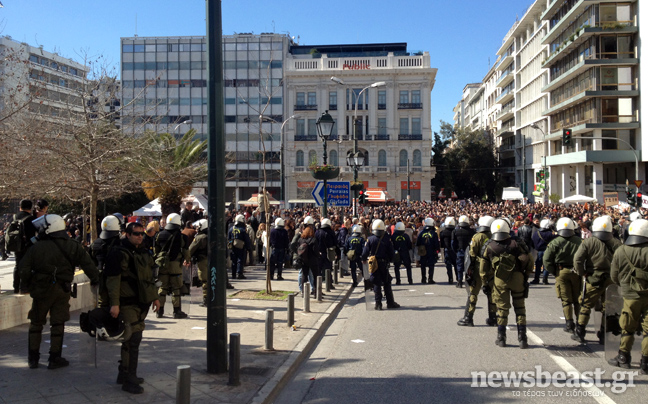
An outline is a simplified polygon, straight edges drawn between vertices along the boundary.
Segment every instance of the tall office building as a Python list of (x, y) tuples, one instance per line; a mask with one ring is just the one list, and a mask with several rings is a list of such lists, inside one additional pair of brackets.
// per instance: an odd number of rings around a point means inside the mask
[[(328, 163), (341, 167), (340, 181), (350, 181), (353, 177), (353, 168), (347, 164), (347, 155), (353, 152), (354, 116), (357, 116), (355, 129), (364, 164), (359, 169), (359, 179), (366, 188), (382, 188), (397, 200), (406, 199), (409, 186), (411, 200), (429, 200), (431, 196), (430, 179), (432, 174), (430, 164), (431, 140), (430, 94), (434, 86), (437, 69), (430, 67), (430, 53), (408, 51), (405, 43), (292, 46), (285, 63), (286, 103), (286, 117), (295, 116), (286, 125), (284, 136), (286, 153), (285, 168), (286, 200), (296, 203), (313, 201), (311, 193), (315, 184), (308, 167), (312, 163), (323, 164), (323, 144), (317, 135), (316, 122), (323, 112), (328, 111), (336, 122), (333, 139), (328, 142)], [(376, 87), (369, 87), (376, 83), (382, 83)]]
[[(237, 34), (223, 36), (225, 130), (226, 140), (226, 200), (231, 201), (246, 200), (263, 186), (263, 156), (266, 162), (267, 188), (275, 197), (279, 194), (280, 185), (279, 142), (284, 110), (283, 63), (292, 41), (287, 35), (273, 34)], [(207, 138), (207, 70), (206, 37), (195, 37), (134, 37), (121, 39), (122, 98), (124, 130), (136, 132), (148, 129), (182, 135), (192, 127), (200, 138)]]

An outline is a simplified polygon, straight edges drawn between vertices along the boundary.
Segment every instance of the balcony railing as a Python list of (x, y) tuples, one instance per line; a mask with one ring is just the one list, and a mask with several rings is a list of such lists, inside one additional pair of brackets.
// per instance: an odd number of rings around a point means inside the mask
[(386, 110), (386, 104), (382, 104), (381, 103), (377, 104), (378, 111), (379, 110)]
[(388, 134), (376, 134), (378, 135), (373, 135), (373, 140), (376, 141), (389, 141), (390, 139), (390, 135)]
[(430, 68), (430, 56), (428, 52), (408, 54), (402, 55), (397, 53), (395, 54), (390, 52), (387, 56), (354, 56), (330, 57), (326, 54), (302, 55), (294, 56), (288, 59), (285, 65), (286, 70), (291, 71), (301, 71), (305, 70), (316, 71), (367, 70), (386, 70), (398, 68), (401, 69), (415, 69)]
[(317, 104), (295, 104), (294, 106), (294, 110), (297, 111), (316, 111), (317, 109)]
[(333, 111), (337, 110), (337, 104), (329, 104), (329, 108), (327, 108), (331, 111)]
[(422, 109), (422, 103), (398, 103), (398, 109)]
[(297, 141), (314, 141), (318, 140), (317, 135), (295, 135), (294, 140)]
[(398, 140), (422, 140), (422, 134), (399, 134), (398, 136)]

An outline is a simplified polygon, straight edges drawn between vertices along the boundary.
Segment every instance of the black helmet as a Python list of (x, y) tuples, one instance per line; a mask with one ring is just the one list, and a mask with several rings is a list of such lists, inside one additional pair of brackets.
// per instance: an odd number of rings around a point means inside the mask
[(81, 313), (79, 322), (81, 330), (88, 333), (93, 339), (96, 335), (99, 340), (108, 341), (126, 340), (130, 338), (131, 333), (130, 328), (125, 325), (121, 314), (116, 318), (111, 317), (108, 307), (100, 307), (85, 313)]

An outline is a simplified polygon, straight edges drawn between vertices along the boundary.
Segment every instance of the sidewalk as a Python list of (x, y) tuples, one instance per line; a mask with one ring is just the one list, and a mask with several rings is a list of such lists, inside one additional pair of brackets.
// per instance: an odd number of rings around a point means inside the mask
[[(66, 403), (175, 403), (177, 365), (191, 365), (191, 403), (257, 403), (270, 402), (282, 385), (290, 379), (291, 370), (295, 370), (351, 293), (351, 277), (343, 277), (335, 289), (327, 293), (322, 303), (311, 298), (310, 313), (303, 312), (303, 299), (295, 296), (295, 318), (296, 332), (286, 325), (287, 301), (248, 300), (228, 298), (227, 315), (228, 319), (227, 334), (240, 333), (241, 351), (240, 387), (227, 386), (228, 374), (210, 374), (206, 372), (206, 309), (198, 306), (202, 299), (201, 289), (191, 287), (191, 296), (183, 297), (183, 311), (190, 315), (188, 319), (174, 321), (168, 313), (165, 318), (159, 319), (151, 312), (147, 318), (140, 354), (138, 375), (145, 379), (143, 395), (133, 395), (122, 391), (116, 380), (120, 343), (97, 342), (97, 367), (80, 359), (81, 346), (91, 337), (79, 330), (78, 323), (79, 312), (71, 312), (71, 320), (66, 323), (63, 356), (72, 362), (67, 369), (46, 370), (49, 339), (49, 323), (44, 330), (39, 369), (28, 369), (27, 364), (27, 324), (0, 331), (0, 403)], [(262, 266), (246, 267), (247, 279), (232, 281), (236, 289), (227, 291), (229, 296), (240, 290), (265, 290), (265, 271)], [(272, 281), (273, 290), (298, 291), (297, 270), (288, 269), (283, 272), (284, 281)], [(265, 309), (274, 309), (274, 351), (265, 351)], [(172, 312), (170, 298), (167, 298), (166, 313)]]

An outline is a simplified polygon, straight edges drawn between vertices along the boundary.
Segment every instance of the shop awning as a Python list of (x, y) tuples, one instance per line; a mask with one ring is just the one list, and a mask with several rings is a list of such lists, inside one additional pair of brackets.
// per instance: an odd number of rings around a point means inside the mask
[(502, 200), (524, 200), (524, 197), (521, 191), (516, 187), (507, 187), (503, 189)]

